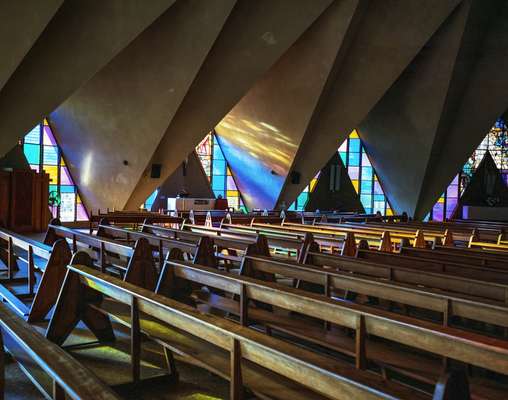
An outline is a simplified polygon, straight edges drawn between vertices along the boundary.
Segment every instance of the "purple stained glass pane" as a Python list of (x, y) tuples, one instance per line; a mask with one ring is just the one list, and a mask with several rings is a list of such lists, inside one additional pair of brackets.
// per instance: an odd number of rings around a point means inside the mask
[(88, 221), (88, 216), (84, 207), (83, 204), (77, 204), (77, 220), (80, 221)]
[(359, 179), (359, 167), (354, 167), (350, 166), (349, 168), (348, 166), (348, 172), (351, 180), (354, 180)]
[(362, 152), (362, 166), (364, 167), (371, 166), (370, 160), (368, 158), (367, 154), (364, 152)]
[(448, 199), (453, 198), (457, 198), (458, 196), (458, 185), (456, 184), (451, 184), (447, 189), (447, 197)]
[(380, 184), (378, 181), (375, 181), (374, 184), (374, 194), (384, 194)]
[(232, 176), (227, 176), (227, 190), (237, 190), (234, 180)]
[(448, 198), (447, 201), (446, 218), (451, 218), (452, 214), (454, 211), (457, 205), (457, 199), (455, 198)]
[(57, 146), (57, 144), (56, 142), (49, 126), (44, 126), (43, 129), (43, 144), (46, 145)]
[(457, 174), (454, 178), (452, 182), (450, 183), (453, 185), (458, 185), (459, 178), (459, 174)]
[(433, 220), (438, 221), (443, 221), (444, 217), (443, 203), (439, 203), (439, 202), (435, 204), (433, 208)]
[(61, 185), (73, 185), (72, 179), (69, 172), (67, 167), (61, 167)]

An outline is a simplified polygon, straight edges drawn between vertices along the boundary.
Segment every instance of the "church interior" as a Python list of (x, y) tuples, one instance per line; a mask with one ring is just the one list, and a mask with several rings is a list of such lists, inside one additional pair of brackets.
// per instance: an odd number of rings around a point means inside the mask
[(325, 400), (359, 399), (508, 400), (508, 0), (6, 0), (0, 2), (0, 340), (0, 399), (145, 400)]

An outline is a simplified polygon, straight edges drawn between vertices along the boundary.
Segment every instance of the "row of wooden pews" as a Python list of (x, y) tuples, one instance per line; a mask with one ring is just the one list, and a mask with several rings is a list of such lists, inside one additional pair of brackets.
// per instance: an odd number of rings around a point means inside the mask
[[(48, 325), (38, 323), (50, 340), (62, 346), (83, 323), (93, 332), (98, 344), (107, 345), (130, 333), (131, 382), (143, 384), (142, 360), (149, 346), (162, 346), (168, 383), (178, 378), (176, 360), (198, 365), (230, 381), (231, 399), (239, 399), (251, 396), (274, 399), (415, 398), (502, 399), (508, 391), (508, 286), (503, 280), (503, 255), (476, 250), (474, 263), (463, 262), (467, 257), (457, 247), (438, 249), (433, 236), (415, 234), (391, 240), (389, 233), (354, 228), (339, 233), (313, 230), (317, 226), (281, 221), (243, 225), (223, 222), (217, 227), (184, 223), (181, 230), (148, 220), (136, 228), (102, 218), (97, 224), (96, 235), (65, 227), (55, 220), (49, 226), (44, 245), (22, 237), (0, 236), (6, 268), (4, 272), (12, 280), (28, 264), (24, 287), (36, 297), (45, 273), (32, 254), (47, 249), (46, 265), (55, 246), (67, 246), (67, 260), (59, 268), (61, 280), (49, 285), (60, 294)], [(406, 254), (412, 250), (432, 252), (425, 256)], [(422, 261), (414, 264), (407, 261), (407, 257)], [(447, 252), (448, 258), (435, 255)], [(25, 303), (29, 297), (18, 296)]]

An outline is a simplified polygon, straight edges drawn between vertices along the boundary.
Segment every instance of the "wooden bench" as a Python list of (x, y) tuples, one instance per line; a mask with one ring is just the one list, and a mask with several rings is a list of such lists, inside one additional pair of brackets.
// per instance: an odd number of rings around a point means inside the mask
[(385, 382), (373, 375), (353, 368), (343, 363), (284, 342), (218, 317), (202, 313), (188, 306), (102, 273), (88, 266), (93, 262), (86, 253), (77, 253), (69, 269), (59, 300), (47, 332), (47, 337), (56, 343), (62, 343), (80, 320), (85, 320), (99, 339), (110, 340), (114, 334), (109, 317), (113, 318), (131, 328), (131, 355), (133, 381), (139, 381), (141, 334), (165, 347), (172, 360), (172, 354), (182, 357), (187, 361), (205, 368), (230, 381), (230, 398), (234, 400), (241, 399), (245, 386), (261, 399), (344, 399), (348, 398), (369, 399), (419, 399), (430, 398), (419, 392), (391, 382)]
[(100, 222), (104, 218), (106, 218), (113, 224), (121, 226), (129, 226), (135, 228), (135, 229), (145, 221), (148, 220), (152, 223), (156, 223), (173, 225), (179, 227), (183, 222), (182, 218), (151, 212), (130, 212), (119, 211), (103, 213), (99, 210), (98, 214), (91, 214), (89, 221), (89, 233), (92, 234), (94, 229)]
[(1, 270), (3, 275), (0, 279), (0, 297), (12, 307), (20, 315), (32, 322), (43, 320), (56, 301), (59, 289), (63, 281), (66, 271), (66, 266), (71, 258), (71, 252), (66, 240), (57, 240), (49, 246), (6, 230), (0, 228), (0, 240), (6, 243), (5, 249), (0, 250), (6, 269)]
[(439, 258), (423, 258), (397, 254), (392, 254), (364, 249), (358, 249), (356, 257), (364, 260), (387, 265), (393, 265), (420, 270), (421, 271), (438, 272), (446, 274), (451, 274), (455, 276), (465, 277), (485, 281), (489, 281), (508, 284), (508, 278), (507, 269), (502, 269), (458, 263)]
[[(207, 309), (215, 309), (238, 316), (240, 324), (247, 326), (258, 324), (291, 336), (298, 342), (302, 340), (354, 358), (357, 369), (367, 369), (369, 360), (384, 368), (426, 383), (435, 383), (438, 378), (442, 361), (440, 357), (432, 358), (429, 353), (456, 360), (505, 375), (508, 374), (508, 342), (470, 333), (447, 327), (357, 305), (336, 302), (326, 297), (283, 286), (246, 277), (241, 277), (181, 261), (168, 261), (159, 283), (160, 292), (172, 296), (177, 291), (180, 280), (227, 292), (238, 297), (238, 300), (208, 291), (192, 292), (197, 303), (203, 303)], [(331, 330), (321, 323), (316, 323), (307, 318), (317, 318), (333, 325)], [(352, 329), (356, 333), (353, 338), (334, 326)], [(256, 305), (258, 303), (271, 306), (275, 311)], [(483, 387), (477, 387), (474, 392), (481, 394)], [(286, 313), (274, 312), (282, 308)]]
[(269, 255), (270, 253), (266, 237), (262, 235), (252, 235), (240, 237), (237, 235), (220, 234), (212, 228), (198, 227), (204, 231), (197, 230), (197, 232), (185, 230), (180, 230), (162, 227), (154, 225), (144, 224), (142, 228), (142, 232), (168, 239), (182, 241), (190, 243), (198, 243), (205, 238), (210, 239), (215, 247), (215, 256), (228, 262), (239, 264), (242, 259), (242, 255), (249, 251), (256, 254), (263, 255)]
[[(329, 297), (353, 301), (358, 299), (357, 294), (377, 298), (376, 302), (367, 302), (370, 306), (379, 307), (379, 299), (437, 313), (435, 320), (445, 326), (452, 325), (463, 329), (463, 325), (457, 325), (454, 317), (464, 318), (471, 320), (499, 326), (503, 328), (508, 328), (508, 304), (502, 301), (495, 301), (469, 296), (460, 295), (439, 290), (389, 281), (383, 279), (358, 275), (294, 262), (274, 259), (269, 257), (251, 256), (246, 256), (243, 263), (241, 273), (253, 277), (257, 271), (277, 277), (291, 278), (299, 283), (306, 283), (314, 285), (308, 289), (315, 291), (315, 286), (319, 287), (319, 292)], [(420, 316), (425, 319), (429, 319), (429, 313), (425, 312)], [(298, 288), (306, 288), (306, 284), (298, 284)], [(411, 314), (419, 316), (418, 311)]]
[(421, 270), (417, 269), (371, 262), (348, 257), (312, 252), (309, 252), (305, 261), (306, 264), (318, 266), (355, 274), (380, 278), (395, 282), (414, 285), (418, 285), (422, 287), (443, 290), (447, 292), (454, 293), (502, 302), (508, 304), (508, 285), (492, 282), (457, 276), (453, 274), (446, 274)]
[(90, 399), (105, 400), (115, 400), (120, 398), (94, 375), (58, 346), (49, 341), (21, 318), (0, 302), (0, 325), (1, 329), (0, 342), (0, 397), (4, 399), (5, 381), (5, 357), (4, 346), (11, 355), (20, 365), (25, 373), (46, 398), (57, 400), (68, 398), (76, 400)]
[(61, 221), (54, 219), (48, 227), (44, 241), (45, 244), (50, 245), (54, 244), (57, 240), (62, 239), (70, 242), (73, 253), (77, 252), (79, 247), (90, 250), (93, 254), (97, 268), (104, 272), (113, 273), (121, 277), (126, 281), (148, 289), (153, 290), (156, 284), (158, 274), (152, 252), (152, 248), (147, 239), (143, 238), (138, 239), (133, 247), (129, 245), (117, 242), (113, 240), (95, 236), (59, 225)]

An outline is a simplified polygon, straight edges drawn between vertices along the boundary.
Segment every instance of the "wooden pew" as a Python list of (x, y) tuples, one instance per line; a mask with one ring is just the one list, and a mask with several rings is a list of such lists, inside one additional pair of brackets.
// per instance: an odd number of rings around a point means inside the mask
[[(230, 381), (230, 399), (237, 400), (243, 398), (243, 388), (247, 387), (259, 398), (286, 399), (344, 399), (348, 398), (369, 399), (419, 399), (430, 398), (419, 392), (391, 382), (384, 382), (376, 376), (355, 369), (338, 360), (333, 360), (217, 317), (201, 313), (193, 308), (102, 273), (90, 267), (92, 261), (86, 253), (79, 253), (75, 256), (64, 283), (59, 300), (47, 331), (47, 337), (56, 343), (62, 343), (80, 320), (86, 320), (94, 329), (99, 338), (110, 339), (113, 334), (110, 317), (131, 328), (132, 368), (133, 381), (139, 381), (140, 349), (141, 335), (162, 345), (168, 352), (207, 369)], [(105, 295), (115, 301), (102, 300)]]
[(438, 246), (433, 249), (425, 249), (409, 247), (402, 247), (400, 253), (400, 254), (412, 257), (417, 257), (425, 259), (433, 259), (462, 264), (466, 264), (504, 270), (508, 270), (508, 254), (504, 255), (499, 253), (495, 254), (478, 250), (472, 250), (464, 248), (454, 248)]
[(46, 398), (60, 400), (67, 398), (77, 400), (91, 399), (104, 400), (115, 400), (120, 398), (94, 375), (58, 346), (49, 341), (21, 318), (0, 302), (0, 326), (1, 330), (0, 341), (0, 397), (4, 399), (5, 381), (5, 356), (4, 347), (21, 366), (25, 373)]
[(94, 254), (97, 266), (102, 272), (106, 272), (113, 273), (122, 277), (126, 281), (148, 289), (153, 290), (157, 281), (158, 273), (155, 264), (150, 243), (144, 238), (138, 239), (134, 247), (108, 239), (95, 236), (59, 225), (60, 221), (54, 218), (49, 225), (44, 241), (45, 244), (50, 245), (54, 244), (57, 240), (62, 239), (70, 242), (74, 253), (78, 251), (78, 247), (89, 248)]
[(299, 258), (309, 243), (314, 241), (312, 234), (295, 235), (275, 234), (268, 232), (258, 232), (253, 228), (233, 230), (235, 229), (229, 229), (230, 224), (223, 224), (222, 228), (214, 228), (192, 225), (186, 225), (185, 229), (191, 232), (208, 235), (214, 237), (239, 239), (242, 240), (252, 240), (257, 238), (261, 233), (266, 239), (275, 256), (277, 252), (289, 254), (296, 253), (296, 258)]
[(412, 268), (376, 263), (353, 258), (313, 252), (309, 252), (305, 261), (306, 264), (318, 266), (355, 274), (380, 278), (395, 282), (414, 285), (419, 285), (426, 288), (439, 289), (459, 294), (508, 303), (508, 285), (492, 282), (457, 276), (452, 274), (446, 274), (435, 272), (431, 272)]
[[(237, 235), (227, 235), (219, 234), (212, 228), (207, 228), (199, 226), (201, 232), (197, 232), (167, 228), (143, 223), (142, 232), (145, 233), (168, 239), (182, 241), (190, 243), (197, 243), (205, 237), (212, 240), (215, 247), (215, 256), (225, 260), (235, 262), (239, 264), (241, 261), (241, 255), (245, 254), (249, 248), (251, 252), (261, 255), (269, 255), (270, 253), (266, 237), (262, 235), (252, 235), (240, 237)], [(228, 255), (220, 254), (224, 251), (227, 251)]]
[[(452, 324), (456, 327), (463, 328), (455, 322), (454, 317), (464, 318), (471, 320), (499, 326), (503, 328), (508, 328), (508, 304), (503, 301), (494, 301), (477, 297), (461, 295), (456, 293), (399, 283), (378, 278), (357, 275), (289, 261), (278, 260), (268, 257), (246, 256), (242, 268), (242, 273), (251, 277), (256, 271), (319, 286), (319, 292), (333, 298), (355, 301), (358, 294), (374, 297), (383, 300), (434, 312), (436, 316), (432, 320), (446, 326)], [(369, 303), (367, 304), (374, 307), (380, 307), (379, 302)], [(422, 314), (422, 318), (429, 319), (429, 314), (426, 312)], [(413, 315), (419, 315), (417, 310), (413, 310)], [(306, 285), (298, 285), (300, 289)], [(314, 290), (315, 286), (308, 288)]]
[[(177, 252), (182, 253), (186, 259), (213, 267), (217, 267), (217, 261), (213, 249), (214, 241), (207, 237), (201, 237), (196, 240), (182, 240), (179, 238), (174, 239), (165, 237), (161, 235), (157, 235), (146, 232), (146, 229), (141, 231), (134, 231), (110, 225), (108, 219), (103, 219), (100, 223), (97, 229), (97, 236), (117, 241), (132, 246), (140, 239), (147, 240), (153, 250), (157, 255), (159, 267), (161, 267), (167, 254), (173, 252), (176, 256)], [(156, 230), (164, 230), (169, 229), (154, 225), (152, 229)]]
[(442, 259), (428, 259), (397, 254), (392, 254), (364, 249), (358, 249), (356, 258), (387, 265), (393, 265), (425, 271), (439, 272), (445, 274), (452, 274), (455, 276), (465, 277), (485, 281), (489, 281), (508, 284), (508, 269), (502, 269), (465, 264), (456, 263)]
[[(241, 277), (181, 261), (168, 261), (160, 280), (167, 280), (168, 284), (159, 283), (160, 292), (172, 296), (179, 279), (207, 287), (205, 292), (195, 293), (193, 297), (211, 309), (216, 309), (238, 316), (240, 324), (247, 326), (258, 324), (294, 337), (298, 341), (304, 340), (353, 357), (357, 369), (367, 369), (370, 360), (389, 369), (426, 383), (435, 383), (438, 378), (442, 360), (438, 357), (429, 362), (428, 353), (456, 360), (505, 375), (508, 375), (508, 342), (398, 315), (357, 305), (336, 302), (324, 296), (312, 294), (295, 289), (246, 277)], [(354, 339), (338, 329), (329, 330), (326, 326), (314, 323), (301, 315), (322, 320), (328, 323), (355, 331)], [(265, 308), (251, 306), (250, 301), (284, 309), (286, 313), (275, 313)], [(238, 296), (238, 300), (212, 293), (207, 288), (225, 291)], [(394, 349), (394, 344), (401, 344), (403, 348)], [(481, 393), (483, 387), (476, 387), (476, 393)], [(406, 350), (406, 346), (413, 348), (413, 352)]]
[(7, 268), (2, 270), (3, 275), (0, 279), (0, 297), (6, 302), (20, 315), (27, 318), (29, 322), (42, 321), (55, 303), (66, 272), (66, 266), (71, 258), (71, 252), (66, 241), (62, 240), (57, 240), (50, 246), (44, 244), (0, 228), (0, 240), (6, 243), (5, 249), (0, 250), (3, 254), (2, 258)]
[(153, 223), (168, 224), (177, 226), (181, 226), (183, 223), (183, 219), (178, 217), (151, 212), (125, 212), (121, 211), (102, 213), (99, 210), (98, 214), (91, 213), (89, 221), (89, 233), (92, 235), (93, 231), (103, 218), (106, 218), (113, 224), (121, 226), (130, 226), (136, 228), (148, 219)]

